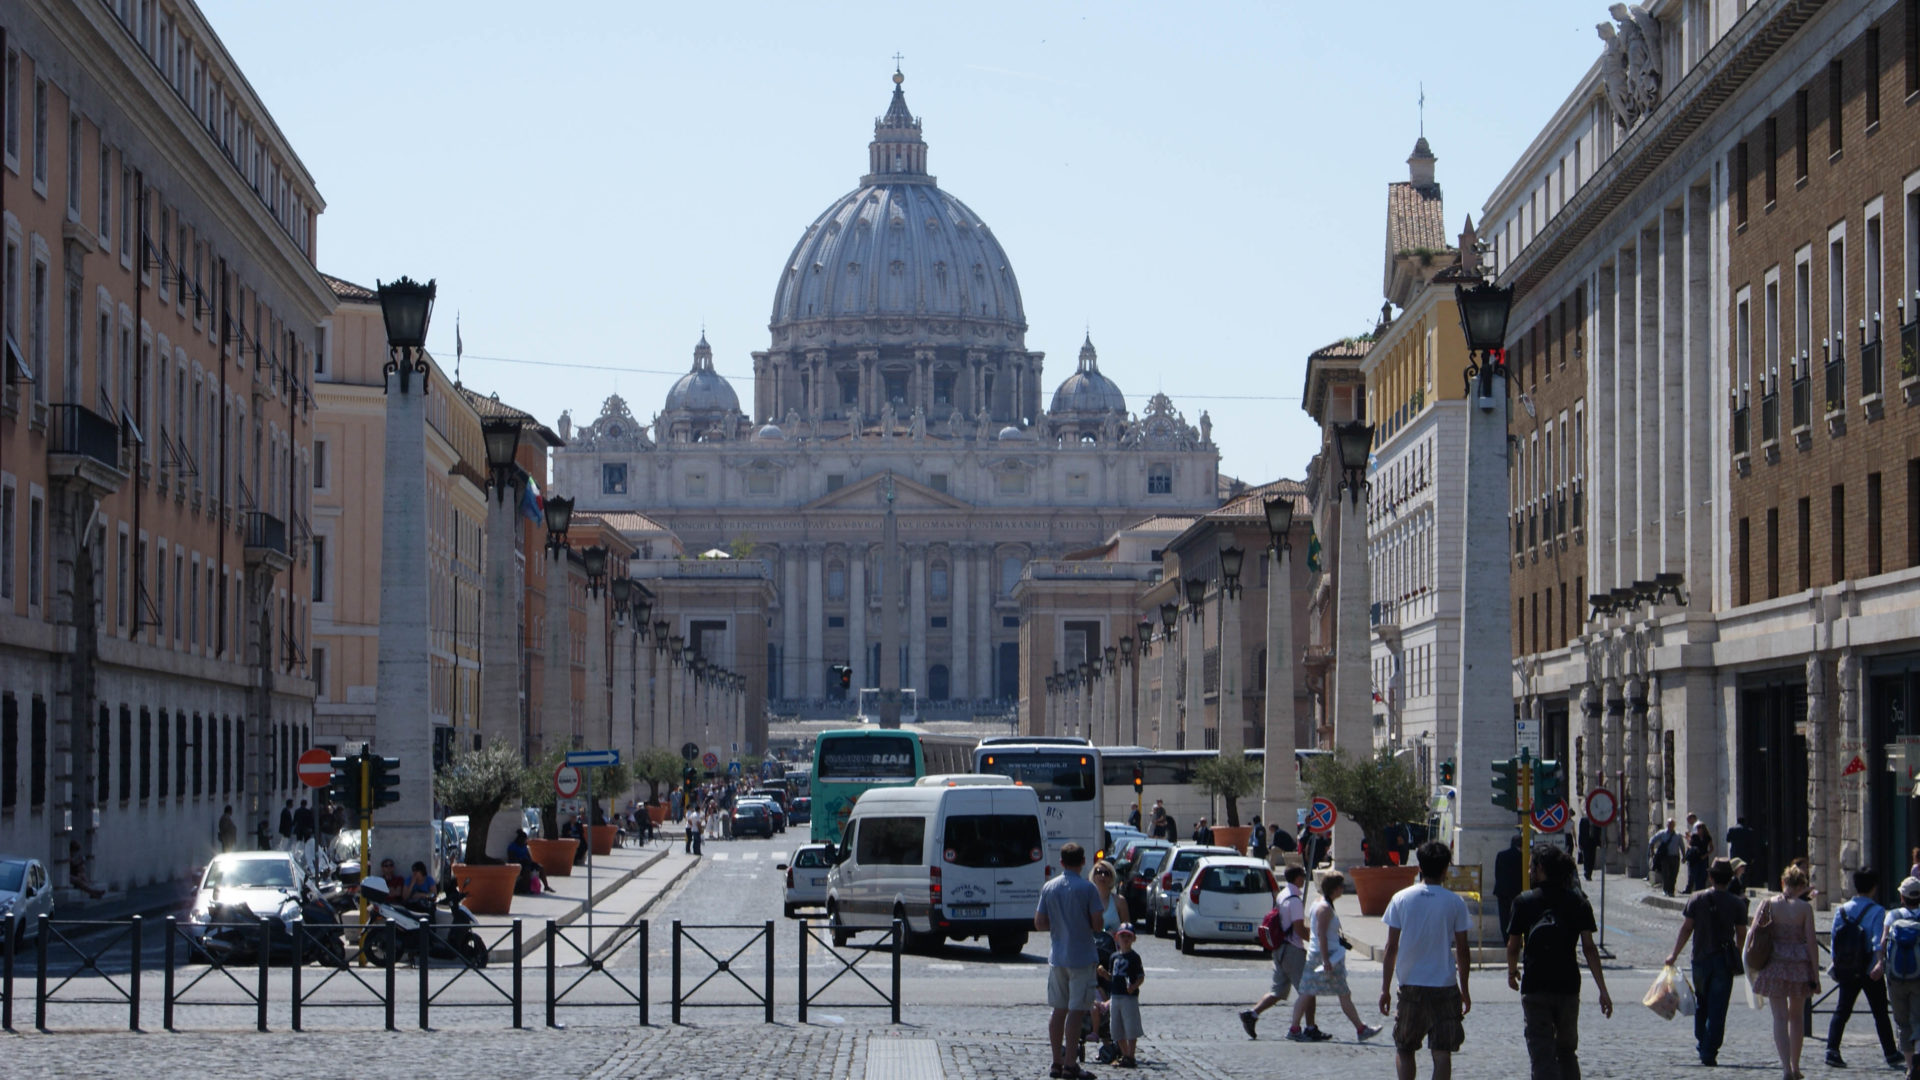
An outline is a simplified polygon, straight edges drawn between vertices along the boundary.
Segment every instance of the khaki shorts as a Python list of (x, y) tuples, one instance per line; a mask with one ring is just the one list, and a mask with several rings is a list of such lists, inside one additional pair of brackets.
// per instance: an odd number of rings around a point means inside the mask
[(1049, 966), (1047, 996), (1049, 1006), (1054, 1009), (1084, 1012), (1092, 1008), (1097, 984), (1095, 964), (1082, 967)]
[(1392, 1034), (1396, 1049), (1404, 1053), (1413, 1053), (1420, 1049), (1423, 1041), (1429, 1050), (1446, 1053), (1456, 1052), (1464, 1042), (1463, 1009), (1458, 986), (1428, 987), (1402, 985)]
[(1272, 994), (1281, 1001), (1286, 1000), (1291, 990), (1298, 988), (1303, 976), (1305, 953), (1303, 949), (1290, 943), (1285, 943), (1272, 954), (1273, 969), (1270, 989)]

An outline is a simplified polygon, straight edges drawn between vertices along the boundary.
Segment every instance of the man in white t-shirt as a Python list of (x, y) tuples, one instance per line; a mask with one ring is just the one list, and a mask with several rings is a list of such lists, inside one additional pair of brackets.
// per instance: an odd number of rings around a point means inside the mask
[(1393, 1036), (1396, 1049), (1396, 1072), (1399, 1080), (1414, 1080), (1417, 1054), (1423, 1039), (1433, 1057), (1433, 1080), (1450, 1080), (1452, 1055), (1464, 1042), (1463, 1016), (1472, 1008), (1468, 989), (1470, 916), (1465, 901), (1443, 885), (1451, 860), (1451, 849), (1437, 841), (1427, 841), (1417, 851), (1421, 881), (1393, 895), (1382, 920), (1388, 931), (1380, 1004), (1382, 1015), (1392, 1011), (1391, 987), (1397, 970), (1401, 988)]

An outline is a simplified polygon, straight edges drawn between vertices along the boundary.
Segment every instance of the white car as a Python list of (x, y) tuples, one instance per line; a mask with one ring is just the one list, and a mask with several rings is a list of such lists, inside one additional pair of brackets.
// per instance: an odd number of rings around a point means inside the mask
[(1198, 861), (1176, 901), (1174, 922), (1177, 944), (1183, 953), (1192, 955), (1198, 942), (1219, 942), (1257, 944), (1256, 929), (1277, 900), (1278, 885), (1272, 871), (1263, 860), (1235, 855), (1206, 857)]
[(14, 926), (15, 944), (36, 931), (38, 915), (53, 915), (53, 890), (45, 867), (39, 860), (28, 858), (0, 857), (0, 918), (10, 914), (17, 920)]
[(827, 844), (807, 844), (795, 849), (788, 862), (778, 864), (776, 868), (785, 873), (784, 915), (788, 918), (795, 918), (798, 907), (825, 907), (827, 896), (827, 876), (832, 866), (833, 845)]
[(1206, 857), (1238, 855), (1233, 848), (1206, 845), (1183, 845), (1175, 848), (1167, 861), (1162, 864), (1159, 875), (1147, 891), (1147, 916), (1150, 932), (1157, 936), (1167, 936), (1175, 930), (1176, 902), (1197, 862)]

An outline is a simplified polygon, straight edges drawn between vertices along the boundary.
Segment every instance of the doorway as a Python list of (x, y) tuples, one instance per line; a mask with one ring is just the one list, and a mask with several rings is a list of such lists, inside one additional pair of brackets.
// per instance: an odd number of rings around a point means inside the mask
[(997, 645), (998, 660), (996, 675), (997, 680), (996, 697), (1002, 701), (1013, 701), (1018, 698), (1020, 691), (1019, 646), (1017, 642), (1002, 642)]
[(1804, 732), (1806, 713), (1806, 689), (1803, 681), (1744, 684), (1739, 692), (1739, 773), (1741, 780), (1738, 813), (1756, 833), (1759, 844), (1755, 867), (1749, 868), (1745, 880), (1773, 881), (1792, 858), (1807, 854), (1807, 742)]
[(1911, 797), (1911, 779), (1888, 770), (1887, 748), (1905, 738), (1920, 736), (1920, 724), (1914, 717), (1915, 694), (1920, 694), (1920, 658), (1904, 657), (1872, 662), (1868, 672), (1866, 729), (1862, 757), (1867, 767), (1867, 811), (1863, 821), (1863, 848), (1870, 866), (1881, 868), (1883, 883), (1905, 876), (1901, 869), (1909, 866), (1911, 849), (1920, 845), (1920, 801)]

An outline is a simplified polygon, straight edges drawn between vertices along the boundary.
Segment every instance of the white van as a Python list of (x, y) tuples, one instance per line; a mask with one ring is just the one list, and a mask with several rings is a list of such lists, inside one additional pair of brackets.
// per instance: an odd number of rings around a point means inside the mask
[(1046, 872), (1040, 805), (1034, 790), (1001, 775), (954, 774), (924, 777), (910, 787), (871, 788), (855, 803), (827, 880), (827, 909), (837, 944), (844, 944), (856, 929), (888, 929), (897, 916), (907, 922), (909, 947), (928, 950), (944, 941), (984, 936), (994, 954), (1017, 955), (1027, 942)]

